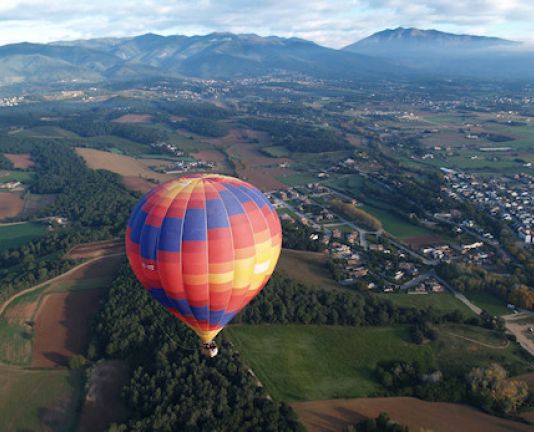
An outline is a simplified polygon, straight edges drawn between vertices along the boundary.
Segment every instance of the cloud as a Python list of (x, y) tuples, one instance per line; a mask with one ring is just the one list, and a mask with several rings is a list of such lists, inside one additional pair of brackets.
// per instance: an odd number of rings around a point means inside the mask
[(37, 42), (83, 38), (133, 35), (149, 32), (165, 34), (201, 34), (216, 31), (225, 31), (303, 37), (328, 46), (339, 47), (387, 27), (411, 26), (469, 33), (486, 34), (524, 39), (529, 37), (528, 25), (534, 18), (534, 4), (529, 0), (475, 0), (467, 2), (404, 0), (283, 0), (161, 0), (94, 0), (90, 2), (74, 2), (70, 0), (9, 0), (0, 2), (0, 44), (26, 40)]

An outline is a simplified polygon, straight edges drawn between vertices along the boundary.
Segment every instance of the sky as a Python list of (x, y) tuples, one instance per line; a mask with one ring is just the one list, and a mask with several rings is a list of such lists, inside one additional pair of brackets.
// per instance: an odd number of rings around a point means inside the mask
[(45, 42), (103, 37), (133, 36), (150, 32), (166, 35), (175, 34), (193, 35), (224, 31), (305, 38), (330, 47), (339, 48), (386, 28), (406, 27), (429, 28), (456, 33), (494, 36), (534, 43), (534, 0), (436, 0), (432, 1), (412, 0), (90, 0), (86, 1), (66, 0), (0, 0), (0, 45), (22, 41)]

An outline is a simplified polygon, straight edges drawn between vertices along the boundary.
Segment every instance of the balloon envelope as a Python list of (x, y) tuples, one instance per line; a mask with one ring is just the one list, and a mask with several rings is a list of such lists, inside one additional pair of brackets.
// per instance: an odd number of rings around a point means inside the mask
[(280, 253), (282, 238), (280, 222), (277, 213), (265, 196), (253, 186), (241, 180), (221, 175), (196, 175), (169, 181), (156, 187), (139, 200), (129, 219), (126, 235), (126, 251), (132, 270), (151, 296), (194, 330), (205, 343), (211, 341), (224, 326), (264, 287), (274, 270)]

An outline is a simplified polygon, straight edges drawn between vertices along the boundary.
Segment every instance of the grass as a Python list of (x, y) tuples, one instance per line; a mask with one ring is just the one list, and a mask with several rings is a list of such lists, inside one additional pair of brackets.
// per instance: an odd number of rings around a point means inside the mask
[(310, 174), (303, 173), (301, 174), (294, 174), (285, 176), (281, 176), (275, 177), (280, 181), (285, 184), (291, 187), (296, 186), (319, 182), (321, 180), (317, 177)]
[(202, 141), (191, 136), (186, 136), (176, 132), (170, 136), (167, 142), (176, 146), (181, 150), (187, 152), (192, 152), (192, 153), (204, 150), (210, 150), (214, 148), (212, 144)]
[(35, 223), (23, 223), (20, 224), (4, 226), (0, 226), (0, 251), (17, 247), (34, 239), (44, 236), (46, 233), (46, 228), (43, 224)]
[(5, 183), (13, 181), (19, 181), (23, 183), (28, 183), (32, 179), (34, 172), (32, 171), (0, 171), (0, 183)]
[(488, 292), (473, 292), (466, 294), (466, 297), (475, 304), (490, 314), (495, 316), (506, 315), (512, 312), (506, 307), (506, 303), (500, 299), (492, 293)]
[(451, 312), (455, 310), (459, 310), (463, 313), (465, 317), (469, 317), (474, 316), (474, 313), (466, 306), (450, 294), (446, 293), (420, 295), (416, 294), (398, 293), (378, 293), (373, 295), (377, 297), (391, 301), (395, 306), (402, 307), (412, 307), (418, 309), (424, 309), (431, 307), (442, 312)]
[(392, 235), (400, 239), (419, 236), (424, 236), (433, 234), (433, 232), (423, 227), (411, 223), (402, 218), (394, 213), (381, 208), (366, 204), (361, 206), (361, 208), (377, 218), (382, 222), (384, 229)]
[(267, 155), (274, 158), (287, 157), (289, 157), (291, 154), (285, 147), (281, 146), (271, 146), (269, 147), (265, 147), (261, 148), (261, 151)]
[(341, 289), (339, 284), (333, 278), (327, 266), (327, 255), (316, 252), (302, 251), (287, 249), (283, 249), (277, 267), (277, 272), (281, 273), (296, 281), (309, 286), (332, 289)]
[(430, 346), (418, 346), (408, 341), (408, 331), (406, 327), (353, 327), (302, 325), (241, 325), (228, 327), (224, 332), (238, 348), (244, 360), (252, 369), (271, 395), (278, 400), (295, 401), (337, 398), (363, 397), (379, 393), (382, 389), (373, 376), (373, 371), (377, 362), (398, 360), (411, 361), (418, 361), (429, 366), (434, 365), (434, 358)]
[(72, 430), (76, 420), (76, 408), (82, 392), (82, 380), (79, 372), (74, 372), (66, 370), (41, 370), (21, 369), (4, 366), (0, 366), (0, 417), (3, 431), (42, 431), (49, 430), (50, 424), (54, 424), (54, 430)]
[(356, 196), (360, 194), (362, 190), (363, 182), (363, 177), (356, 175), (352, 175), (347, 177), (342, 177), (327, 181), (326, 184), (336, 189), (351, 195)]
[(33, 330), (25, 324), (21, 323), (8, 323), (5, 318), (0, 318), (0, 360), (5, 363), (15, 365), (29, 365), (31, 361), (32, 346)]
[(374, 377), (373, 372), (377, 362), (390, 361), (419, 362), (428, 367), (438, 367), (446, 373), (466, 374), (474, 367), (483, 366), (496, 362), (511, 370), (513, 375), (524, 373), (532, 368), (517, 345), (510, 342), (500, 333), (482, 328), (460, 324), (446, 324), (438, 326), (439, 334), (437, 341), (420, 345), (411, 344), (408, 337), (408, 328), (404, 326), (386, 327), (353, 327), (302, 325), (236, 325), (228, 327), (224, 333), (237, 347), (245, 363), (249, 365), (274, 399), (288, 401), (319, 400), (335, 398), (367, 397), (380, 394), (384, 390)]
[[(486, 366), (492, 363), (498, 363), (513, 371), (513, 376), (527, 371), (532, 365), (522, 354), (521, 348), (516, 344), (509, 342), (503, 334), (479, 327), (456, 324), (448, 324), (440, 327), (439, 338), (432, 345), (439, 366), (444, 372), (459, 373), (465, 373), (475, 367)], [(489, 346), (485, 346), (463, 339), (457, 335), (473, 339)]]

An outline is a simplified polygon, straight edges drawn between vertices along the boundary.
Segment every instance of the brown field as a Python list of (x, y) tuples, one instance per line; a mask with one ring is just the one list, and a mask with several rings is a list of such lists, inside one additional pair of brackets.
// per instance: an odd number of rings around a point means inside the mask
[(283, 249), (276, 270), (281, 273), (303, 284), (315, 286), (323, 288), (340, 289), (339, 285), (333, 280), (326, 265), (328, 259), (326, 255), (319, 252), (299, 251), (288, 249)]
[(116, 173), (124, 177), (142, 177), (146, 179), (155, 179), (159, 181), (164, 181), (173, 178), (173, 176), (155, 172), (149, 167), (163, 166), (168, 164), (167, 161), (155, 159), (136, 159), (132, 157), (103, 151), (90, 148), (76, 148), (76, 152), (83, 157), (90, 168), (95, 169), (105, 169)]
[(23, 214), (27, 216), (31, 215), (42, 209), (47, 207), (53, 203), (57, 195), (55, 194), (33, 194), (29, 193), (26, 197), (24, 205)]
[(362, 146), (363, 143), (362, 142), (361, 138), (355, 135), (351, 134), (347, 134), (346, 137), (350, 144), (351, 144), (356, 147)]
[(35, 319), (35, 333), (31, 367), (58, 367), (65, 366), (72, 355), (80, 353), (84, 355), (90, 333), (90, 321), (99, 304), (100, 300), (107, 290), (107, 287), (102, 288), (107, 280), (111, 281), (118, 270), (122, 257), (118, 256), (99, 259), (67, 275), (48, 289), (68, 285), (69, 283), (83, 282), (91, 284), (94, 280), (94, 288), (89, 288), (65, 292), (54, 292), (45, 295), (39, 306)]
[(193, 157), (201, 160), (215, 162), (216, 166), (215, 170), (218, 172), (231, 172), (232, 170), (230, 165), (224, 153), (218, 150), (204, 150), (192, 154)]
[(406, 243), (415, 248), (419, 248), (424, 247), (430, 245), (434, 245), (438, 243), (443, 243), (444, 239), (437, 235), (424, 235), (422, 236), (409, 237), (401, 239)]
[(80, 432), (106, 431), (112, 422), (119, 422), (125, 419), (127, 412), (126, 408), (123, 403), (120, 396), (122, 388), (128, 381), (129, 377), (127, 363), (116, 360), (112, 360), (99, 363), (91, 370), (87, 386), (87, 392), (83, 406), (80, 419), (79, 428)]
[[(272, 144), (267, 134), (249, 129), (232, 128), (227, 136), (220, 138), (205, 140), (216, 146), (224, 147), (229, 155), (235, 157), (235, 163), (237, 175), (241, 178), (250, 182), (261, 190), (266, 191), (277, 189), (287, 189), (286, 185), (279, 181), (276, 177), (283, 175), (288, 175), (294, 173), (291, 169), (278, 168), (278, 164), (283, 163), (291, 163), (291, 160), (287, 158), (273, 158), (260, 153), (259, 148)], [(258, 140), (260, 144), (250, 142), (253, 139)]]
[(135, 176), (123, 176), (122, 179), (125, 187), (131, 190), (139, 192), (144, 194), (153, 188), (155, 184), (141, 177)]
[(141, 114), (126, 114), (114, 120), (111, 122), (120, 123), (129, 123), (133, 124), (144, 123), (151, 123), (153, 119), (151, 115)]
[(413, 431), (427, 430), (443, 432), (472, 432), (476, 431), (493, 432), (522, 432), (532, 431), (532, 426), (489, 415), (466, 405), (440, 402), (430, 402), (408, 397), (393, 397), (389, 398), (364, 398), (345, 400), (343, 399), (295, 403), (291, 404), (304, 424), (308, 432), (336, 432), (344, 430), (348, 425), (357, 423), (368, 418), (375, 418), (382, 412), (387, 412), (395, 422), (407, 426)]
[(96, 257), (124, 252), (124, 239), (115, 239), (113, 240), (108, 240), (78, 245), (71, 249), (64, 257), (66, 259), (71, 259), (94, 258)]
[(34, 164), (29, 154), (16, 154), (4, 153), (4, 155), (7, 159), (11, 161), (15, 168), (25, 169), (33, 166)]
[(88, 289), (74, 292), (58, 293), (46, 295), (43, 300), (36, 315), (35, 338), (32, 356), (32, 367), (63, 367), (67, 365), (70, 357), (76, 354), (84, 354), (90, 337), (90, 321), (99, 304), (100, 300), (107, 289)]
[(61, 278), (61, 282), (69, 282), (87, 279), (94, 279), (109, 278), (110, 282), (115, 277), (123, 257), (119, 255), (119, 256), (102, 257), (102, 258), (82, 267), (71, 273)]
[(0, 219), (14, 217), (18, 215), (23, 211), (24, 207), (24, 201), (18, 193), (10, 192), (0, 192)]

